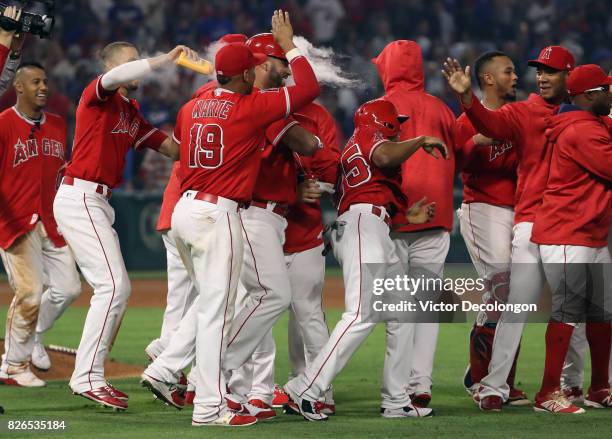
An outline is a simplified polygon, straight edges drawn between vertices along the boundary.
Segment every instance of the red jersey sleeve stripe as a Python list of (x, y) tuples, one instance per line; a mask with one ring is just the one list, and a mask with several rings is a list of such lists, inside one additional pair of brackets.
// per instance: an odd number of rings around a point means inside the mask
[(172, 137), (173, 141), (179, 144), (182, 142), (180, 140), (176, 138), (175, 134), (173, 134)]
[(137, 141), (134, 144), (134, 148), (136, 148), (136, 149), (145, 141), (158, 130), (155, 128), (153, 128), (143, 136)]
[(291, 113), (291, 106), (290, 97), (286, 86), (282, 88), (283, 90), (285, 95), (286, 103), (286, 111), (285, 118), (287, 118)]
[(298, 122), (296, 121), (292, 121), (283, 128), (278, 134), (275, 138), (272, 143), (273, 146), (276, 146), (282, 138), (287, 131), (293, 126), (298, 124)]
[(109, 91), (103, 88), (101, 83), (102, 75), (98, 77), (98, 78), (95, 89), (96, 89), (96, 95), (98, 99), (98, 100), (103, 102), (107, 100), (108, 100)]

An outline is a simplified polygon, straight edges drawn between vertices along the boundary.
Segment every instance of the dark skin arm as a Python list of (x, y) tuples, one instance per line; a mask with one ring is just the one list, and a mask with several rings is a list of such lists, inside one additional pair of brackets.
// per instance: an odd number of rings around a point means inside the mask
[(382, 144), (375, 149), (372, 155), (372, 160), (375, 165), (380, 168), (391, 168), (400, 166), (406, 160), (416, 152), (421, 147), (429, 154), (438, 159), (440, 155), (446, 159), (448, 158), (448, 153), (446, 145), (438, 138), (426, 136), (420, 136), (415, 138), (399, 142), (393, 141), (388, 141)]
[(320, 142), (318, 138), (308, 131), (299, 125), (294, 125), (288, 129), (281, 139), (281, 143), (293, 151), (303, 156), (312, 156), (319, 147)]

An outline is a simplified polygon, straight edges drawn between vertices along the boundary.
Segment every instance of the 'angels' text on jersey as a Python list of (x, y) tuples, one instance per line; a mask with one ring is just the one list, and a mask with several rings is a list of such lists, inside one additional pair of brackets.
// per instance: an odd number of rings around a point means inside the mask
[(46, 138), (42, 138), (40, 145), (37, 139), (27, 139), (25, 142), (18, 137), (17, 142), (14, 146), (15, 152), (13, 163), (13, 167), (16, 167), (25, 162), (31, 158), (36, 157), (40, 154), (47, 156), (52, 156), (57, 157), (63, 160), (65, 155), (64, 152), (64, 146), (61, 142)]
[(122, 111), (120, 114), (120, 119), (111, 132), (113, 134), (129, 134), (130, 137), (135, 138), (140, 126), (140, 120), (138, 117), (134, 117), (130, 122), (130, 115), (127, 113)]

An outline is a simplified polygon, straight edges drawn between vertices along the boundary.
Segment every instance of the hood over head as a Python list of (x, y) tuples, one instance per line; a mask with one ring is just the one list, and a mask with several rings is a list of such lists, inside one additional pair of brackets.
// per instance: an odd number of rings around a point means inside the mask
[(402, 84), (403, 89), (409, 91), (423, 91), (425, 87), (424, 76), (422, 51), (420, 47), (415, 41), (407, 40), (399, 40), (389, 43), (377, 57), (372, 60), (378, 71), (384, 86), (385, 91), (388, 92), (398, 84)]

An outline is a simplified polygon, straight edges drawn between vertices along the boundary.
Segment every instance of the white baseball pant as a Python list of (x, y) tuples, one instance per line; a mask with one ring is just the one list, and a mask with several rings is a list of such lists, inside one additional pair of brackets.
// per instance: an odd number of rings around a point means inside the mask
[[(301, 397), (314, 401), (320, 400), (331, 386), (332, 382), (373, 329), (376, 324), (369, 316), (371, 310), (365, 308), (370, 301), (371, 287), (362, 284), (364, 264), (377, 264), (373, 275), (374, 279), (387, 277), (389, 266), (400, 264), (393, 243), (389, 236), (389, 228), (385, 222), (386, 211), (382, 207), (380, 216), (372, 213), (373, 208), (372, 204), (354, 204), (349, 210), (338, 217), (337, 223), (344, 223), (343, 227), (333, 231), (332, 235), (334, 254), (342, 266), (345, 289), (345, 309), (341, 319), (332, 332), (328, 341), (313, 361), (307, 364), (304, 372), (288, 382), (286, 387)], [(410, 404), (408, 397), (402, 406)], [(407, 324), (408, 329), (415, 326), (411, 324)]]
[[(230, 398), (236, 402), (245, 403), (251, 399), (259, 399), (270, 405), (274, 389), (274, 363), (276, 352), (275, 342), (272, 333), (271, 329), (258, 346), (250, 359), (241, 367), (233, 372), (229, 381), (229, 388), (231, 392)], [(246, 288), (240, 282), (238, 290), (237, 303), (236, 309), (241, 309), (244, 305), (248, 296)]]
[[(495, 274), (510, 271), (514, 214), (513, 209), (484, 203), (463, 203), (457, 214), (460, 225), (460, 231), (473, 264), (480, 278), (485, 279), (490, 282)], [(483, 319), (480, 315), (479, 322)]]
[[(244, 264), (240, 273), (240, 281), (245, 289), (245, 297), (242, 302), (242, 307), (233, 320), (223, 365), (225, 380), (231, 383), (233, 374), (247, 363), (271, 329), (273, 324), (288, 306), (291, 297), (290, 286), (286, 272), (282, 248), (286, 223), (285, 219), (269, 210), (252, 206), (248, 209), (242, 211), (241, 238), (244, 244)], [(145, 373), (166, 382), (176, 382), (178, 372), (188, 366), (193, 358), (193, 341), (196, 332), (192, 325), (195, 312), (192, 308), (201, 302), (197, 299), (183, 318), (169, 345), (155, 361), (149, 365)], [(230, 388), (233, 396), (244, 391), (247, 384), (241, 382), (243, 376), (239, 375), (236, 379), (236, 383), (240, 388), (236, 391)], [(258, 395), (269, 404), (273, 395), (273, 374), (268, 396)], [(264, 344), (261, 348), (262, 356), (270, 355), (271, 348)], [(266, 325), (259, 330), (258, 325)], [(268, 336), (267, 342), (273, 340)]]
[[(538, 246), (530, 241), (533, 222), (522, 222), (515, 225), (513, 229), (512, 252), (512, 260), (508, 303), (512, 304), (531, 303), (537, 303), (546, 282)], [(481, 380), (481, 388), (479, 392), (481, 398), (493, 395), (501, 396), (504, 401), (508, 399), (509, 393), (509, 387), (506, 382), (514, 360), (521, 338), (526, 318), (525, 313), (520, 314), (518, 318), (510, 312), (503, 312), (497, 324), (493, 345), (493, 350), (488, 375)]]
[(104, 373), (104, 364), (115, 329), (122, 317), (131, 291), (131, 286), (122, 256), (117, 234), (112, 226), (115, 219), (115, 214), (106, 197), (96, 192), (98, 184), (75, 179), (75, 186), (61, 185), (56, 195), (54, 203), (54, 215), (60, 230), (71, 249), (82, 274), (94, 290), (77, 353), (74, 371), (70, 381), (70, 386), (75, 393), (81, 393), (107, 385)]
[[(264, 338), (268, 333), (268, 342), (272, 340), (270, 330), (279, 317), (289, 306), (291, 299), (291, 290), (283, 253), (284, 234), (287, 223), (283, 217), (273, 212), (274, 203), (269, 203), (267, 209), (252, 206), (242, 212), (242, 226), (245, 245), (243, 270), (241, 274), (241, 281), (247, 291), (243, 306), (233, 321), (224, 366), (226, 372), (229, 376), (248, 361)], [(270, 395), (263, 400), (267, 403), (271, 402), (273, 391), (273, 380)], [(265, 346), (263, 351), (270, 351)]]
[[(304, 369), (306, 362), (312, 362), (329, 338), (329, 334), (322, 307), (322, 295), (325, 270), (325, 259), (322, 254), (323, 244), (314, 248), (301, 252), (285, 255), (285, 259), (293, 293), (289, 318), (295, 320), (290, 322), (290, 326), (294, 327), (289, 340), (290, 354), (290, 363), (292, 345), (294, 350), (293, 355), (298, 356), (298, 360), (301, 364), (301, 369), (294, 376), (298, 375)], [(236, 401), (244, 402), (249, 399), (261, 399), (270, 404), (268, 395), (273, 392), (275, 347), (271, 331), (256, 350), (251, 360), (240, 369), (232, 374), (230, 385), (232, 392), (241, 394), (242, 398), (237, 396)], [(325, 396), (325, 402), (333, 405), (333, 394), (330, 388)], [(301, 337), (303, 329), (308, 334), (305, 338)], [(291, 370), (295, 371), (295, 364), (290, 364)], [(297, 340), (291, 340), (292, 334)]]
[[(433, 366), (439, 329), (439, 323), (417, 323), (412, 331), (409, 324), (389, 322), (386, 327), (387, 345), (385, 357), (383, 386), (381, 392), (383, 408), (399, 408), (407, 404), (399, 405), (406, 400), (405, 396), (414, 393), (431, 393)], [(450, 238), (447, 230), (428, 230), (427, 231), (406, 233), (393, 233), (392, 236), (397, 255), (408, 270), (415, 267), (422, 267), (437, 277), (443, 277), (444, 263), (450, 247)]]
[[(186, 191), (178, 202), (173, 214), (171, 235), (174, 239), (186, 269), (199, 294), (195, 320), (190, 321), (197, 328), (195, 339), (196, 365), (198, 377), (194, 402), (193, 422), (200, 423), (210, 422), (225, 414), (227, 409), (224, 396), (226, 391), (225, 377), (222, 371), (222, 364), (226, 351), (231, 323), (233, 317), (236, 294), (244, 249), (237, 203), (220, 197), (216, 204), (195, 199), (196, 191)], [(179, 334), (184, 318), (175, 336)]]
[[(81, 290), (81, 284), (74, 260), (67, 245), (58, 249), (49, 238), (42, 222), (38, 222), (32, 230), (18, 238), (8, 250), (0, 249), (0, 254), (11, 286), (15, 294), (7, 312), (5, 352), (2, 358), (2, 371), (11, 373), (14, 368), (17, 372), (28, 365), (34, 344), (35, 333), (42, 333), (50, 329), (55, 321), (78, 296)], [(47, 289), (43, 292), (45, 285)]]
[(197, 291), (192, 283), (180, 257), (174, 240), (167, 231), (162, 233), (162, 238), (166, 249), (167, 265), (167, 283), (168, 287), (167, 300), (167, 304), (164, 313), (160, 337), (150, 342), (145, 350), (150, 355), (157, 357), (167, 347), (172, 336), (178, 327), (182, 318), (198, 295)]

